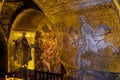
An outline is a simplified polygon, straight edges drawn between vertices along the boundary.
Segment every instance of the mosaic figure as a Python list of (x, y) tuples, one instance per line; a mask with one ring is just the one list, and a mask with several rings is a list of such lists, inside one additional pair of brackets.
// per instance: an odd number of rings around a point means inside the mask
[(95, 40), (93, 38), (93, 33), (95, 32), (93, 28), (92, 30), (92, 26), (89, 24), (88, 23), (85, 17), (81, 16), (83, 17), (80, 17), (81, 22), (80, 31), (82, 36), (85, 40), (86, 42), (86, 47), (87, 45), (86, 50), (94, 51), (93, 52), (97, 53), (97, 50)]
[(35, 55), (36, 69), (38, 70), (42, 70), (43, 66), (42, 62), (42, 58), (41, 57), (44, 52), (43, 45), (42, 37), (42, 33), (39, 31), (36, 32), (35, 41), (35, 48), (34, 46), (35, 50)]
[(107, 48), (107, 47), (111, 47), (112, 51), (112, 53), (119, 53), (119, 50), (110, 42), (105, 42), (104, 38), (106, 37), (104, 36), (110, 33), (111, 33), (112, 29), (108, 26), (103, 23), (100, 23), (94, 31), (89, 24), (87, 22), (85, 17), (81, 17), (81, 24), (80, 29), (82, 37), (80, 38), (75, 38), (75, 36), (78, 36), (76, 32), (75, 34), (75, 29), (74, 29), (75, 27), (72, 28), (73, 32), (74, 32), (73, 37), (73, 45), (77, 47), (78, 49), (76, 55), (76, 61), (78, 66), (80, 66), (80, 57), (78, 57), (85, 53), (89, 51), (92, 51), (90, 52), (94, 53), (98, 54), (98, 51), (101, 51)]

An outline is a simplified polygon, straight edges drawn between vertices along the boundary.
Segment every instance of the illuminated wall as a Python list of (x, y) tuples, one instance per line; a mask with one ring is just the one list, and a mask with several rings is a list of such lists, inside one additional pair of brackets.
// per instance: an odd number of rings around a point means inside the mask
[(18, 15), (15, 20), (13, 24), (12, 23), (12, 28), (10, 34), (9, 42), (8, 47), (9, 51), (8, 56), (9, 68), (8, 66), (9, 72), (16, 71), (17, 71), (21, 68), (27, 67), (27, 69), (40, 71), (44, 71), (47, 72), (47, 71), (56, 73), (60, 73), (61, 68), (61, 64), (58, 57), (58, 47), (56, 34), (52, 28), (53, 27), (52, 25), (43, 13), (39, 11), (31, 9), (27, 9), (29, 10), (25, 10)]
[[(120, 8), (118, 0), (102, 0), (104, 1), (96, 0), (63, 0), (51, 0), (53, 1), (46, 0), (42, 1), (38, 0), (34, 0), (34, 1), (44, 12), (48, 18), (55, 26), (56, 33), (58, 33), (59, 54), (60, 58), (60, 59), (66, 70), (68, 74), (74, 74), (76, 69), (80, 69), (93, 70), (107, 71), (118, 72), (120, 71), (119, 56), (119, 50), (120, 46), (119, 41), (120, 40), (118, 36), (120, 35), (119, 31), (120, 31), (119, 15)], [(94, 34), (93, 36), (95, 43), (94, 48), (89, 40), (91, 37), (83, 38), (83, 37), (80, 31), (81, 31), (81, 27), (82, 23), (80, 18), (82, 17), (86, 17), (84, 18), (86, 19), (88, 24), (90, 24), (90, 25), (97, 34)], [(110, 28), (108, 29), (103, 31), (103, 29), (101, 32), (100, 26), (106, 26)], [(96, 37), (98, 38), (98, 34), (100, 39), (97, 40)], [(86, 41), (84, 40), (88, 40), (88, 44)], [(88, 47), (84, 46), (86, 45), (90, 46)], [(106, 45), (113, 45), (111, 46), (113, 47), (109, 46)], [(101, 37), (100, 38), (101, 35), (105, 35)], [(104, 46), (107, 46), (106, 49)], [(104, 41), (101, 43), (99, 42)], [(76, 41), (73, 40), (77, 39), (76, 40)], [(93, 49), (95, 48), (96, 50)], [(82, 51), (83, 48), (83, 53)], [(74, 42), (74, 46), (73, 44)]]
[[(13, 48), (14, 42), (12, 41), (17, 39), (21, 36), (22, 32), (26, 32), (26, 37), (30, 46), (31, 46), (32, 53), (32, 59), (28, 64), (28, 69), (35, 69), (41, 71), (41, 70), (50, 72), (53, 71), (54, 73), (57, 67), (58, 73), (60, 68), (55, 65), (59, 66), (61, 62), (63, 64), (68, 75), (70, 74), (74, 74), (76, 70), (76, 69), (97, 70), (104, 71), (119, 72), (120, 70), (120, 60), (119, 52), (120, 46), (119, 42), (120, 40), (118, 36), (120, 36), (119, 30), (120, 32), (119, 13), (119, 6), (118, 4), (114, 4), (111, 0), (105, 0), (101, 1), (95, 0), (91, 0), (84, 2), (84, 0), (52, 0), (51, 1), (47, 0), (39, 1), (41, 0), (34, 0), (42, 10), (44, 12), (48, 19), (44, 18), (41, 13), (34, 11), (29, 14), (26, 13), (28, 12), (22, 13), (22, 18), (20, 15), (16, 20), (13, 29), (12, 28), (11, 33), (9, 41), (9, 55), (11, 56), (9, 59), (9, 63), (11, 67), (8, 68), (13, 71), (13, 67), (18, 65), (11, 65), (16, 63), (12, 60), (13, 53), (12, 55)], [(91, 30), (88, 30), (86, 34), (88, 35), (87, 37), (82, 34), (81, 33), (82, 29), (82, 25), (85, 21), (80, 18), (84, 17), (93, 30), (92, 36), (89, 36), (89, 31)], [(117, 5), (118, 7), (114, 6)], [(87, 30), (88, 28), (84, 29)], [(91, 40), (92, 37), (92, 42)]]
[[(35, 29), (37, 29), (37, 26), (32, 25), (32, 22), (29, 22), (30, 19), (24, 18), (23, 19), (22, 21), (22, 17), (28, 17), (30, 16), (33, 18), (34, 17), (38, 14), (40, 13), (37, 11), (33, 12), (32, 10), (29, 10), (25, 11), (19, 15), (18, 15), (16, 19), (12, 25), (12, 29), (11, 29), (9, 41), (8, 46), (8, 56), (9, 54), (8, 59), (8, 69), (10, 73), (10, 71), (14, 71), (18, 69), (19, 69), (19, 67), (23, 66), (17, 62), (16, 62), (14, 53), (15, 55), (15, 53), (17, 54), (15, 50), (15, 45), (16, 47), (15, 41), (21, 37), (23, 32), (26, 32), (25, 38), (26, 36), (27, 40), (30, 47), (32, 43), (33, 45), (34, 43)], [(34, 50), (35, 49), (31, 48), (31, 52), (32, 60), (31, 59), (28, 63), (28, 67), (31, 69), (34, 69), (34, 53), (33, 55)], [(26, 15), (26, 13), (29, 13), (29, 15), (27, 16)], [(34, 16), (31, 15), (34, 13)], [(25, 24), (25, 23), (29, 23), (30, 24)], [(22, 50), (21, 53), (22, 55)]]

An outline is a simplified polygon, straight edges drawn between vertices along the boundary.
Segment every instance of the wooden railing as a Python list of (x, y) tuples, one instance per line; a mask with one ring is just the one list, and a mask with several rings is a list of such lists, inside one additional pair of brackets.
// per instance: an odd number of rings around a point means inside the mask
[(21, 71), (23, 70), (20, 71), (6, 74), (5, 77), (6, 79), (4, 80), (13, 80), (17, 78), (19, 80), (63, 80), (63, 75), (61, 74), (48, 72), (38, 71), (26, 70), (28, 71), (25, 70)]
[(35, 77), (36, 79), (34, 80), (63, 80), (63, 75), (61, 74), (59, 74), (47, 72), (36, 71), (36, 76)]

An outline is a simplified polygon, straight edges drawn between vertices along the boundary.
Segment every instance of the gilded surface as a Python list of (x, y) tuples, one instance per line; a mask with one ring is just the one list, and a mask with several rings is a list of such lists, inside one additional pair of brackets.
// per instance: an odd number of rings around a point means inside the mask
[[(10, 37), (8, 43), (9, 41), (8, 46), (8, 52), (9, 50), (8, 55), (9, 56), (11, 57), (8, 57), (8, 69), (9, 73), (11, 71), (15, 71), (19, 69), (21, 67), (27, 67), (29, 69), (33, 70), (35, 68), (34, 61), (34, 48), (30, 45), (34, 44), (34, 42), (35, 32), (38, 26), (37, 26), (32, 23), (32, 19), (38, 15), (36, 14), (40, 14), (40, 12), (35, 10), (30, 9), (30, 10), (23, 11), (20, 15), (18, 15), (16, 19), (12, 25), (12, 28), (10, 33)], [(33, 59), (28, 61), (28, 65), (25, 65), (19, 64), (17, 60), (15, 60), (15, 56), (14, 56), (16, 45), (14, 40), (20, 39), (18, 38), (23, 36), (22, 35), (23, 32), (26, 32), (26, 35), (25, 36), (27, 40), (28, 44), (29, 45), (31, 49), (31, 53), (30, 53), (32, 57), (30, 58)], [(20, 52), (22, 52), (18, 47), (19, 51), (16, 53), (20, 54), (19, 53), (23, 54)], [(31, 19), (25, 18), (24, 18), (25, 16), (30, 18)], [(22, 61), (23, 60), (22, 58), (18, 61)], [(32, 16), (31, 14), (34, 12), (34, 13)], [(21, 49), (22, 49), (22, 48), (20, 45)], [(29, 17), (30, 16), (32, 17)], [(23, 25), (20, 25), (21, 24)]]
[[(52, 0), (51, 1), (47, 0), (34, 0), (43, 11), (50, 21), (51, 22), (47, 22), (41, 15), (41, 14), (33, 12), (29, 12), (29, 14), (21, 16), (18, 20), (18, 21), (16, 19), (16, 28), (14, 28), (12, 34), (11, 32), (10, 45), (9, 47), (11, 51), (12, 51), (13, 43), (12, 41), (15, 37), (16, 40), (19, 36), (21, 36), (22, 31), (20, 30), (26, 31), (27, 35), (26, 35), (28, 42), (34, 46), (35, 41), (36, 43), (40, 43), (40, 47), (42, 44), (43, 51), (38, 51), (32, 48), (32, 60), (30, 64), (27, 66), (32, 66), (31, 69), (34, 69), (34, 67), (38, 70), (42, 70), (41, 67), (36, 66), (36, 64), (40, 65), (41, 63), (45, 65), (45, 71), (51, 71), (55, 69), (57, 69), (56, 68), (55, 64), (58, 63), (59, 65), (59, 60), (64, 66), (68, 74), (70, 74), (74, 73), (76, 69), (85, 69), (107, 71), (115, 72), (119, 72), (120, 70), (120, 64), (119, 53), (113, 55), (112, 52), (112, 48), (110, 47), (105, 48), (105, 50), (99, 51), (97, 55), (92, 52), (88, 52), (84, 54), (77, 56), (78, 58), (83, 59), (82, 63), (89, 63), (86, 67), (86, 65), (84, 67), (81, 65), (78, 66), (76, 63), (76, 55), (78, 50), (78, 46), (73, 47), (72, 42), (73, 44), (73, 37), (71, 37), (70, 28), (73, 25), (76, 29), (77, 34), (76, 35), (80, 40), (82, 36), (80, 32), (81, 24), (80, 17), (82, 16), (86, 17), (87, 21), (95, 31), (96, 29), (100, 23), (104, 23), (112, 29), (112, 32), (107, 35), (105, 35), (103, 40), (106, 42), (110, 42), (118, 49), (120, 49), (120, 43), (119, 45), (120, 37), (119, 39), (120, 33), (119, 12), (119, 7), (118, 2), (113, 2), (118, 6), (115, 8), (113, 3), (109, 0), (105, 0), (105, 3), (101, 1), (95, 0), (97, 1), (91, 0), (85, 3), (79, 0)], [(44, 54), (44, 55), (38, 57), (40, 58), (33, 58), (36, 51), (36, 53)], [(12, 58), (9, 59), (11, 65), (12, 64), (13, 64)], [(58, 62), (53, 61), (54, 58), (58, 59)], [(34, 60), (37, 59), (39, 60), (35, 62), (35, 66), (34, 63)], [(35, 40), (35, 36), (39, 36), (36, 40)], [(36, 34), (38, 30), (39, 35), (36, 35)], [(42, 59), (42, 62), (38, 61)], [(10, 55), (12, 55), (12, 52), (11, 53), (10, 51)], [(84, 4), (87, 6), (82, 6)], [(49, 52), (51, 52), (51, 56), (50, 54)]]
[[(9, 71), (16, 71), (20, 69), (21, 68), (27, 67), (27, 69), (35, 70), (39, 71), (43, 71), (47, 72), (47, 71), (56, 73), (60, 73), (61, 67), (61, 63), (59, 59), (58, 52), (58, 47), (57, 36), (53, 28), (52, 29), (52, 25), (49, 21), (44, 14), (39, 11), (33, 10), (34, 9), (29, 9), (24, 11), (19, 15), (18, 16), (14, 22), (12, 26), (12, 29), (10, 34), (9, 43), (9, 62)], [(25, 62), (26, 59), (28, 59), (27, 55), (28, 57), (30, 53), (31, 57), (32, 58), (27, 61), (29, 62)], [(25, 33), (27, 33), (26, 34), (23, 39), (23, 35), (21, 35)], [(26, 54), (27, 56), (25, 57)], [(21, 44), (22, 43), (24, 44)]]
[[(75, 56), (77, 51), (77, 47), (72, 47), (72, 44), (71, 46), (72, 41), (69, 33), (69, 29), (71, 26), (75, 26), (78, 32), (77, 34), (79, 38), (81, 37), (80, 30), (80, 28), (81, 22), (79, 18), (82, 16), (85, 16), (88, 22), (92, 27), (95, 30), (100, 23), (103, 23), (107, 25), (112, 28), (112, 32), (110, 34), (106, 35), (105, 36), (105, 42), (111, 42), (118, 50), (120, 47), (119, 40), (120, 42), (120, 40), (118, 36), (120, 35), (119, 30), (120, 32), (119, 14), (120, 16), (119, 12), (120, 8), (118, 7), (120, 6), (118, 0), (113, 0), (113, 3), (112, 0), (104, 0), (103, 2), (99, 0), (90, 0), (85, 2), (81, 0), (71, 0), (67, 1), (67, 0), (64, 1), (60, 0), (63, 3), (60, 3), (59, 5), (59, 0), (52, 0), (51, 2), (50, 2), (46, 0), (42, 1), (38, 0), (34, 0), (38, 5), (45, 13), (51, 22), (55, 24), (55, 26), (54, 28), (58, 34), (59, 54), (61, 61), (63, 64), (68, 74), (74, 73), (74, 69), (81, 68), (81, 66), (77, 66), (75, 63)], [(83, 69), (98, 70), (107, 71), (118, 72), (120, 71), (119, 56), (118, 54), (112, 55), (112, 52), (110, 47), (107, 47), (105, 51), (101, 52), (100, 51), (98, 56), (91, 53), (85, 54), (79, 57), (82, 58), (87, 59), (91, 61), (92, 63), (93, 64), (89, 67), (83, 67)], [(59, 28), (59, 32), (58, 30)], [(47, 3), (48, 2), (50, 3)]]
[[(17, 32), (19, 31), (13, 31), (10, 33), (13, 33), (9, 36), (11, 36), (9, 40), (10, 41), (9, 44), (9, 71), (14, 71), (18, 69), (24, 65), (21, 63), (22, 61), (25, 57), (23, 59), (22, 56), (22, 51), (23, 53), (22, 49), (18, 49), (21, 51), (17, 51), (17, 53), (16, 54), (21, 54), (21, 55), (19, 55), (19, 58), (15, 57), (18, 59), (16, 61), (14, 58), (15, 54), (14, 53), (15, 53), (16, 49), (15, 51), (15, 42), (12, 40), (17, 40), (18, 38), (22, 36), (22, 31)], [(26, 32), (26, 36), (25, 36), (28, 41), (29, 45), (34, 43), (34, 33), (32, 32)], [(28, 67), (27, 65), (28, 69), (32, 69), (33, 71), (34, 67), (34, 56), (33, 52), (34, 54), (34, 49), (31, 49), (31, 54), (30, 54), (32, 57), (32, 61), (31, 59), (28, 63)]]

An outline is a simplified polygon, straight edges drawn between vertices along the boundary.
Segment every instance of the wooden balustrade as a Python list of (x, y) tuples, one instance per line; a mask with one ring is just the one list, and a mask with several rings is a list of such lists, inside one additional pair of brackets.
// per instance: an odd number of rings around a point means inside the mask
[[(6, 79), (5, 80), (13, 79), (13, 80), (17, 78), (19, 80), (63, 80), (63, 74), (53, 73), (49, 72), (37, 71), (29, 70), (25, 71), (25, 69), (15, 72), (11, 73), (9, 73), (6, 75), (5, 76)], [(6, 78), (6, 76), (7, 76), (7, 77)]]
[(46, 72), (36, 71), (36, 77), (35, 75), (36, 80), (63, 80), (63, 75), (61, 74), (54, 73)]

